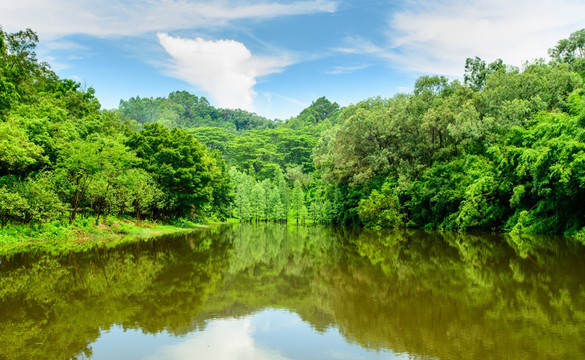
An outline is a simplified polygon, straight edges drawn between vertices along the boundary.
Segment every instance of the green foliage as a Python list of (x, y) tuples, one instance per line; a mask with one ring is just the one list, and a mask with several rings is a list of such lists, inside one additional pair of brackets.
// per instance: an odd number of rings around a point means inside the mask
[(311, 127), (319, 128), (319, 125), (329, 122), (329, 125), (334, 124), (341, 108), (337, 103), (333, 102), (333, 103), (324, 97), (321, 97), (316, 100), (308, 107), (302, 110), (298, 116), (286, 122), (285, 125), (291, 128), (296, 129)]
[(138, 97), (120, 101), (119, 109), (123, 119), (134, 120), (140, 124), (145, 124), (157, 122), (170, 127), (190, 128), (207, 127), (216, 127), (225, 129), (230, 132), (239, 132), (254, 129), (264, 129), (275, 125), (272, 121), (252, 113), (241, 110), (219, 109), (212, 106), (205, 97), (199, 97), (184, 91), (177, 91), (169, 94), (168, 98), (142, 98)]
[(253, 186), (251, 190), (250, 196), (251, 210), (251, 217), (253, 221), (257, 222), (267, 218), (266, 209), (267, 208), (266, 193), (264, 188), (260, 182), (256, 182)]
[(196, 214), (201, 214), (205, 207), (212, 199), (213, 190), (211, 186), (212, 176), (210, 169), (215, 165), (206, 149), (191, 135), (185, 131), (175, 128), (170, 130), (162, 125), (155, 123), (151, 124), (145, 124), (144, 129), (132, 135), (128, 142), (129, 147), (135, 151), (138, 157), (143, 160), (142, 167), (153, 176), (159, 187), (164, 193), (165, 203), (163, 207), (158, 209), (163, 215), (180, 216), (192, 216)]
[[(148, 114), (160, 117), (152, 120), (174, 126), (173, 122), (187, 121), (193, 114), (207, 110), (218, 113), (204, 98), (200, 99), (185, 92), (172, 93), (165, 101), (143, 101), (139, 98), (120, 105), (123, 111), (101, 111), (93, 88), (83, 89), (79, 83), (68, 79), (59, 79), (46, 64), (38, 62), (34, 51), (38, 37), (30, 30), (10, 34), (0, 31), (0, 178), (4, 199), (2, 223), (45, 224), (68, 216), (70, 224), (77, 223), (78, 213), (84, 214), (84, 222), (89, 215), (97, 223), (111, 214), (150, 218), (187, 216), (191, 218), (207, 216), (224, 220), (230, 213), (232, 190), (225, 162), (219, 154), (211, 153), (188, 133), (177, 129), (169, 130), (161, 125), (145, 125), (144, 130), (139, 132), (131, 117)], [(221, 144), (225, 133), (221, 133), (219, 139), (212, 130), (209, 134), (210, 143)], [(234, 120), (243, 121), (240, 117), (247, 114), (232, 112)], [(251, 127), (256, 118), (250, 114), (248, 123)], [(152, 105), (152, 109), (144, 109), (148, 105)]]
[(0, 224), (3, 229), (9, 221), (16, 221), (24, 218), (25, 213), (28, 206), (28, 203), (17, 193), (11, 191), (4, 186), (0, 186)]
[(510, 189), (511, 184), (498, 172), (493, 163), (484, 157), (474, 156), (468, 156), (465, 160), (464, 172), (467, 175), (463, 183), (467, 185), (465, 189), (457, 212), (449, 216), (449, 227), (463, 230), (474, 229), (484, 229), (497, 230), (501, 225), (505, 218), (510, 215), (508, 206)]
[(312, 157), (312, 149), (317, 142), (318, 138), (316, 135), (308, 131), (301, 130), (297, 131), (290, 129), (283, 128), (273, 129), (248, 131), (237, 137), (230, 144), (230, 148), (228, 156), (228, 163), (244, 171), (252, 170), (262, 179), (271, 177), (277, 169), (286, 170), (287, 167), (295, 167), (300, 166), (303, 172), (308, 173), (313, 171), (314, 167)]
[(229, 152), (229, 148), (230, 142), (234, 140), (234, 135), (224, 128), (218, 127), (197, 127), (195, 128), (191, 128), (185, 129), (190, 133), (201, 143), (208, 147), (211, 150), (218, 150), (225, 157)]
[(205, 217), (221, 220), (234, 216), (243, 221), (284, 221), (364, 225), (370, 227), (395, 227), (405, 222), (409, 226), (430, 228), (576, 234), (585, 230), (585, 213), (580, 204), (585, 201), (585, 107), (583, 83), (583, 30), (577, 31), (550, 50), (551, 63), (537, 60), (518, 68), (506, 66), (500, 59), (488, 65), (478, 57), (466, 60), (464, 84), (439, 76), (422, 76), (415, 82), (413, 94), (400, 94), (389, 99), (371, 98), (343, 108), (322, 96), (295, 117), (278, 123), (244, 111), (213, 108), (206, 99), (181, 90), (163, 98), (133, 98), (121, 102), (118, 110), (102, 111), (93, 91), (69, 79), (61, 79), (35, 57), (37, 35), (30, 30), (9, 34), (0, 30), (0, 184), (3, 198), (2, 223), (44, 224), (67, 217), (74, 224), (79, 213), (98, 222), (110, 215), (197, 221)]
[[(399, 209), (394, 214), (405, 213), (409, 226), (464, 230), (505, 230), (517, 232), (571, 234), (578, 232), (585, 226), (585, 216), (581, 205), (585, 200), (582, 181), (585, 136), (582, 132), (584, 122), (583, 80), (572, 62), (582, 58), (581, 31), (575, 33), (550, 53), (557, 61), (547, 64), (540, 60), (527, 64), (521, 69), (506, 66), (499, 60), (487, 66), (479, 57), (466, 62), (465, 86), (438, 76), (425, 76), (418, 79), (412, 95), (398, 95), (391, 99), (373, 98), (342, 109), (338, 117), (338, 125), (323, 134), (314, 150), (314, 159), (323, 181), (334, 186), (335, 191), (328, 191), (326, 197), (331, 202), (333, 222), (348, 223), (358, 209), (361, 223), (367, 226), (394, 226), (395, 222), (381, 220), (381, 212), (375, 211), (385, 207)], [(379, 191), (382, 182), (393, 183), (392, 197)], [(322, 203), (315, 200), (310, 215), (315, 219)]]
[(37, 145), (30, 140), (24, 129), (20, 127), (12, 121), (0, 122), (0, 176), (17, 173), (25, 173), (27, 169), (39, 163), (45, 162), (47, 160), (43, 155), (43, 150), (41, 146)]
[(294, 183), (293, 189), (291, 193), (291, 197), (290, 218), (296, 221), (297, 226), (300, 223), (305, 223), (308, 216), (308, 211), (305, 204), (305, 193), (302, 185), (300, 181), (296, 180)]
[(252, 172), (248, 174), (241, 172), (234, 168), (230, 168), (230, 176), (233, 182), (233, 188), (235, 189), (234, 202), (234, 216), (244, 222), (251, 221), (258, 222), (262, 221), (279, 222), (283, 222), (287, 221), (292, 202), (288, 184), (284, 178), (282, 172), (278, 170), (274, 179), (265, 179), (261, 181), (257, 180)]
[(126, 172), (121, 180), (129, 191), (127, 198), (130, 202), (126, 204), (131, 206), (136, 219), (140, 220), (143, 214), (150, 213), (151, 218), (153, 210), (158, 207), (158, 203), (162, 201), (164, 194), (157, 185), (152, 175), (143, 169), (137, 168), (139, 169), (131, 169)]
[(231, 216), (232, 210), (232, 205), (234, 197), (234, 189), (228, 168), (220, 153), (216, 150), (211, 152), (210, 157), (211, 162), (210, 167), (211, 180), (210, 185), (212, 192), (212, 200), (209, 205), (212, 209), (207, 213), (213, 216), (217, 219), (221, 220), (225, 220)]
[[(381, 99), (372, 99), (347, 108), (340, 115), (341, 121), (339, 127), (333, 129), (328, 143), (323, 143), (324, 138), (319, 146), (326, 157), (317, 155), (317, 162), (327, 166), (325, 176), (331, 176), (339, 180), (349, 179), (353, 182), (360, 183), (367, 181), (377, 173), (388, 171), (394, 161), (391, 148), (397, 141), (395, 134), (396, 128), (393, 128), (389, 122), (390, 118), (387, 113), (390, 103)], [(330, 137), (326, 133), (325, 140)]]
[(26, 181), (21, 183), (17, 186), (18, 192), (26, 201), (27, 204), (24, 221), (38, 224), (49, 223), (61, 218), (67, 209), (66, 205), (63, 203), (56, 192), (55, 175), (50, 172), (45, 172), (33, 177), (29, 177)]
[(394, 194), (391, 183), (385, 182), (380, 192), (378, 190), (374, 189), (367, 198), (361, 200), (358, 207), (358, 212), (360, 219), (365, 226), (369, 228), (397, 228), (404, 224), (403, 220), (404, 215), (400, 213), (400, 209), (397, 196)]
[(104, 148), (96, 141), (92, 142), (88, 142), (78, 140), (65, 144), (67, 145), (61, 151), (56, 165), (58, 169), (56, 175), (59, 191), (64, 202), (68, 203), (71, 209), (70, 224), (74, 222), (79, 208), (84, 200), (87, 190), (96, 178), (100, 168)]
[(15, 85), (2, 75), (0, 75), (0, 118), (5, 111), (10, 108), (11, 104), (17, 100), (18, 96)]
[(571, 33), (568, 39), (560, 40), (557, 45), (549, 50), (549, 54), (552, 59), (559, 62), (569, 64), (574, 71), (579, 73), (584, 74), (585, 70), (585, 29), (582, 29), (575, 32)]
[[(505, 149), (508, 160), (500, 158), (500, 161), (512, 162), (511, 170), (515, 179), (525, 182), (516, 188), (511, 202), (517, 215), (510, 219), (508, 226), (515, 231), (538, 233), (574, 233), (585, 226), (585, 214), (581, 205), (585, 198), (585, 133), (581, 124), (581, 116), (571, 116), (567, 114), (542, 113), (535, 120), (532, 126), (526, 129), (519, 129), (514, 137), (510, 136)], [(576, 108), (583, 104), (583, 96), (571, 98)]]
[(484, 86), (487, 77), (497, 71), (505, 70), (505, 67), (501, 58), (495, 61), (486, 66), (485, 61), (476, 56), (474, 59), (468, 58), (466, 59), (464, 80), (465, 84), (469, 86), (475, 90), (481, 90)]
[(45, 75), (48, 71), (48, 65), (38, 62), (35, 51), (38, 40), (37, 34), (30, 29), (22, 30), (15, 33), (6, 33), (0, 28), (0, 61), (0, 83), (3, 90), (8, 92), (1, 95), (0, 111), (9, 108), (15, 100), (26, 98), (30, 96), (30, 90), (36, 85), (35, 80), (40, 76)]

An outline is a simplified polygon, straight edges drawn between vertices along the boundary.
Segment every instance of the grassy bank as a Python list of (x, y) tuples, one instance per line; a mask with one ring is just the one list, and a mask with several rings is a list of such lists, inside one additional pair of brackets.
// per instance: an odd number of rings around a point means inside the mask
[(73, 224), (69, 225), (66, 221), (62, 222), (57, 221), (41, 225), (18, 225), (10, 224), (0, 231), (0, 256), (4, 256), (28, 251), (58, 253), (71, 250), (80, 251), (98, 246), (114, 246), (118, 244), (137, 241), (153, 236), (191, 230), (205, 225), (197, 224), (184, 220), (177, 220), (171, 224), (149, 221), (137, 221), (137, 219), (109, 217), (105, 222), (95, 225), (95, 218), (89, 217), (76, 220)]

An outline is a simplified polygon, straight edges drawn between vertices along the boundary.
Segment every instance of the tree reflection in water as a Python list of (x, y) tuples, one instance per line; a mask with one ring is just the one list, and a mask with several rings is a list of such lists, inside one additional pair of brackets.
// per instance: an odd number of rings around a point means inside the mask
[(246, 317), (268, 308), (294, 312), (318, 334), (337, 329), (347, 341), (371, 350), (389, 350), (416, 358), (466, 359), (485, 358), (535, 359), (556, 357), (569, 359), (585, 357), (585, 268), (583, 247), (562, 238), (538, 238), (412, 231), (363, 231), (356, 229), (242, 224), (221, 226), (172, 237), (165, 237), (110, 249), (98, 248), (92, 251), (58, 256), (25, 254), (2, 260), (0, 267), (0, 356), (10, 359), (91, 357), (93, 345), (107, 329), (119, 328), (150, 334), (166, 333), (172, 338), (207, 330), (210, 320)]

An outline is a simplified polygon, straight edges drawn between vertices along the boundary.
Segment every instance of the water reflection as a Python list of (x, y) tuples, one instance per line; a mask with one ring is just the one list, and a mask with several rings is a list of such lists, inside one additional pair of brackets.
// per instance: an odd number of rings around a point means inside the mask
[(585, 268), (583, 247), (560, 238), (534, 238), (409, 231), (376, 232), (314, 227), (230, 225), (173, 237), (152, 240), (115, 248), (59, 256), (19, 256), (0, 262), (0, 358), (14, 359), (71, 358), (114, 358), (116, 339), (125, 338), (121, 350), (145, 348), (142, 344), (159, 344), (146, 353), (135, 351), (122, 358), (195, 358), (231, 359), (264, 358), (358, 358), (393, 357), (456, 359), (492, 359), (585, 358)]
[[(387, 359), (408, 359), (405, 354), (394, 354), (389, 351), (377, 353), (354, 344), (347, 343), (339, 333), (332, 329), (318, 334), (296, 314), (284, 310), (266, 309), (253, 314), (236, 318), (210, 319), (204, 331), (192, 333), (181, 337), (175, 337), (167, 333), (151, 334), (146, 335), (134, 330), (124, 330), (117, 327), (103, 334), (98, 343), (93, 346), (93, 360), (109, 360), (135, 358), (150, 360), (187, 360), (192, 359), (245, 360), (326, 359), (375, 359), (383, 355)], [(139, 354), (126, 346), (128, 342), (139, 345)]]

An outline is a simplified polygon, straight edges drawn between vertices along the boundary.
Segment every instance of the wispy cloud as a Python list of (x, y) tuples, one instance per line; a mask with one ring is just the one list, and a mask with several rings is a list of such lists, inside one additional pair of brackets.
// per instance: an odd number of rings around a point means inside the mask
[(345, 54), (379, 54), (384, 52), (386, 50), (384, 48), (374, 44), (368, 40), (362, 37), (354, 36), (349, 36), (344, 39), (345, 43), (345, 46), (334, 48), (333, 51), (339, 52)]
[(59, 61), (59, 59), (55, 57), (46, 55), (42, 57), (42, 60), (50, 64), (52, 70), (59, 71), (64, 70), (70, 68), (70, 65)]
[(185, 81), (207, 92), (220, 107), (235, 108), (240, 108), (253, 111), (253, 100), (256, 95), (254, 88), (259, 77), (282, 71), (287, 66), (294, 62), (292, 57), (285, 55), (266, 57), (254, 55), (242, 43), (232, 40), (221, 40), (213, 41), (200, 38), (192, 39), (187, 39), (171, 36), (165, 33), (158, 33), (160, 43), (172, 58), (172, 62), (167, 68), (168, 74), (172, 76)]
[(56, 40), (49, 42), (43, 43), (43, 49), (48, 51), (61, 50), (81, 50), (86, 49), (86, 47), (78, 43), (70, 41), (60, 40)]
[(328, 0), (271, 1), (267, 0), (249, 1), (226, 0), (222, 1), (182, 0), (130, 0), (126, 1), (110, 0), (97, 1), (89, 0), (21, 0), (17, 1), (4, 1), (0, 15), (0, 22), (7, 31), (16, 31), (29, 26), (48, 40), (71, 34), (84, 34), (101, 37), (116, 36), (133, 36), (148, 32), (223, 26), (234, 20), (274, 17), (337, 11), (337, 2)]
[(273, 93), (267, 93), (265, 92), (261, 94), (267, 98), (267, 102), (271, 104), (272, 102), (272, 97), (275, 97), (302, 107), (306, 107), (310, 105), (310, 103), (305, 102), (295, 98), (281, 94), (272, 92)]
[(360, 64), (362, 65), (346, 66), (334, 66), (332, 70), (325, 71), (326, 74), (335, 75), (343, 74), (347, 74), (367, 68), (371, 66), (371, 64)]
[(490, 62), (501, 57), (507, 64), (519, 66), (525, 61), (547, 56), (547, 50), (555, 45), (558, 40), (568, 37), (570, 33), (582, 28), (585, 23), (585, 3), (580, 0), (519, 0), (515, 1), (501, 0), (463, 0), (427, 1), (417, 0), (409, 3), (408, 9), (392, 13), (388, 20), (387, 44), (376, 44), (360, 38), (346, 38), (346, 46), (336, 50), (346, 54), (369, 54), (389, 61), (392, 65), (410, 71), (458, 76), (462, 75), (466, 58), (478, 56)]

